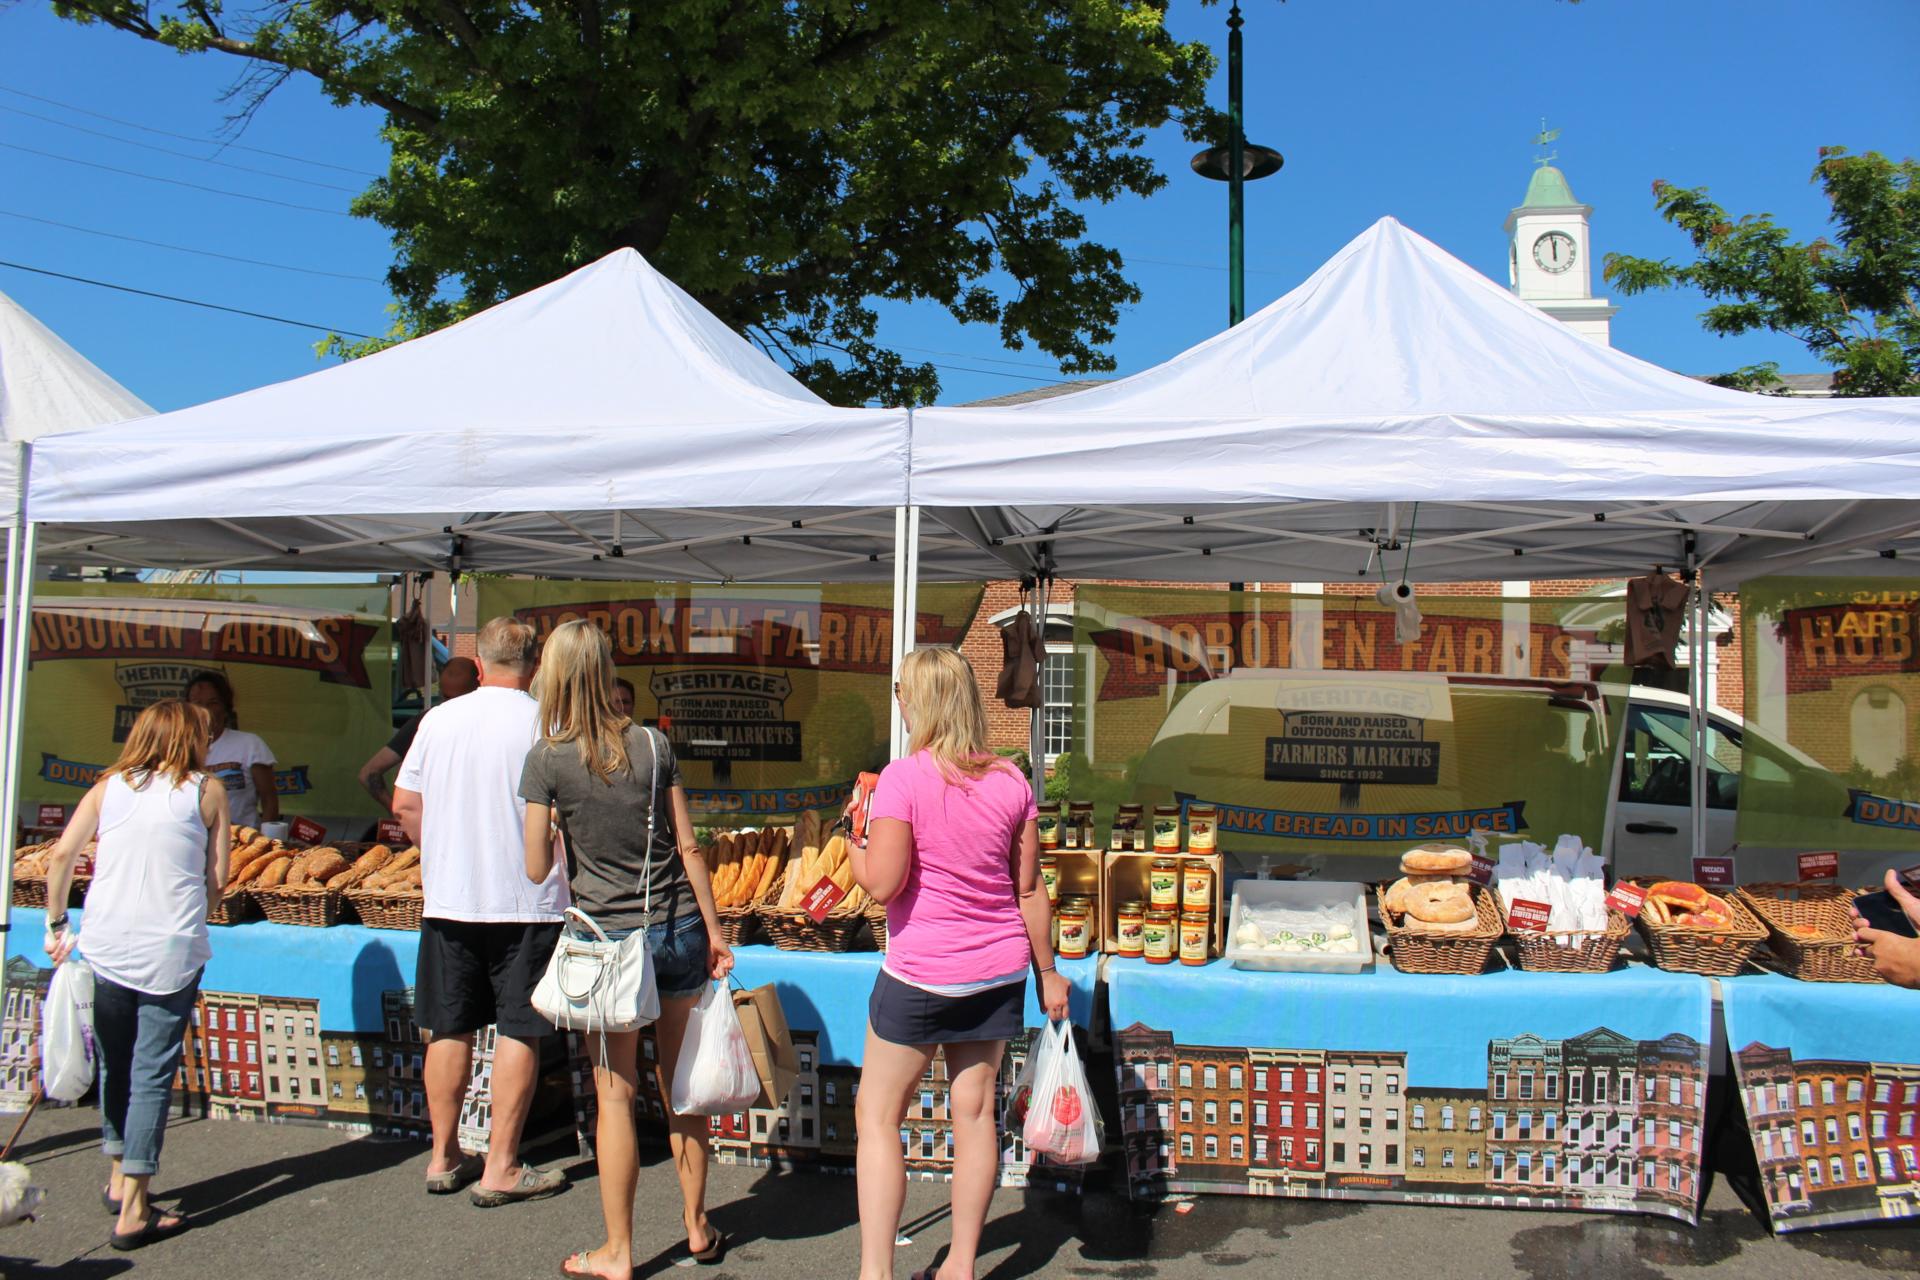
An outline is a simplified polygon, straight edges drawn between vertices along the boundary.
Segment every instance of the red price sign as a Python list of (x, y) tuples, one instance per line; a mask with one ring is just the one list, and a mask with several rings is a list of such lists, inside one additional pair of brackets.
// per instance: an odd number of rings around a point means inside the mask
[(1469, 877), (1476, 883), (1484, 886), (1490, 884), (1496, 865), (1494, 861), (1478, 853), (1473, 853), (1468, 873)]
[(67, 821), (67, 806), (56, 804), (42, 804), (38, 806), (36, 826), (42, 828), (64, 828)]
[(298, 817), (291, 820), (290, 833), (293, 840), (301, 844), (310, 845), (317, 844), (325, 838), (326, 828), (313, 820), (303, 817)]
[(1837, 851), (1801, 853), (1798, 857), (1799, 878), (1802, 882), (1837, 879), (1839, 856)]
[(402, 846), (412, 844), (404, 828), (400, 822), (392, 820), (383, 820), (378, 824), (377, 836), (378, 842), (392, 846)]
[(1549, 905), (1527, 900), (1515, 899), (1508, 909), (1508, 925), (1513, 930), (1537, 932), (1547, 932), (1552, 911)]
[(1624, 882), (1615, 885), (1607, 897), (1606, 901), (1609, 908), (1619, 911), (1629, 919), (1635, 919), (1640, 914), (1649, 891), (1644, 887)]
[(802, 910), (817, 923), (821, 923), (839, 902), (846, 897), (847, 892), (834, 883), (830, 876), (825, 876), (803, 896), (801, 903)]
[(1726, 856), (1697, 857), (1692, 860), (1694, 881), (1702, 886), (1710, 888), (1733, 888), (1736, 884), (1734, 858)]

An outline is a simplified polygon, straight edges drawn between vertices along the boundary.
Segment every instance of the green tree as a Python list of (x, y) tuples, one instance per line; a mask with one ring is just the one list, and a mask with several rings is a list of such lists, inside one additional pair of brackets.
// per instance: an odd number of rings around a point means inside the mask
[[(1696, 288), (1715, 303), (1701, 317), (1706, 330), (1728, 336), (1762, 329), (1795, 337), (1834, 369), (1834, 393), (1845, 396), (1920, 395), (1920, 182), (1920, 161), (1893, 162), (1873, 151), (1857, 157), (1838, 147), (1822, 148), (1812, 179), (1823, 186), (1831, 207), (1832, 236), (1798, 244), (1768, 213), (1731, 219), (1703, 188), (1681, 188), (1659, 180), (1653, 187), (1657, 209), (1691, 238), (1697, 257), (1691, 265), (1611, 253), (1605, 260), (1605, 278), (1625, 295), (1684, 285)], [(1779, 387), (1777, 364), (1751, 365), (1714, 379), (1726, 385), (1764, 391)]]
[(1009, 349), (1031, 342), (1071, 374), (1113, 369), (1108, 344), (1121, 309), (1140, 299), (1115, 250), (1089, 240), (1077, 203), (1153, 193), (1167, 178), (1137, 149), (1148, 131), (1171, 122), (1198, 138), (1215, 124), (1203, 95), (1214, 62), (1205, 46), (1174, 41), (1155, 0), (530, 0), (280, 0), (228, 12), (219, 0), (55, 0), (55, 11), (80, 23), (101, 23), (183, 52), (229, 54), (249, 64), (236, 89), (254, 104), (292, 75), (312, 76), (334, 101), (382, 108), (391, 166), (351, 206), (393, 232), (397, 338), (432, 330), (628, 245), (831, 400), (927, 401), (939, 388), (932, 365), (910, 363), (876, 339), (875, 300), (933, 300), (963, 322), (993, 324)]

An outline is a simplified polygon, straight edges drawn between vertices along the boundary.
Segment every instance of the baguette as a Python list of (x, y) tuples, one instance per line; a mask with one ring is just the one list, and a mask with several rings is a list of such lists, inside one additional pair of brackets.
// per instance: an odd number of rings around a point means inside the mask
[(284, 855), (275, 857), (258, 877), (254, 883), (254, 887), (263, 889), (280, 887), (284, 882), (292, 866), (292, 859)]
[(273, 861), (276, 855), (267, 853), (252, 858), (243, 864), (234, 858), (229, 864), (240, 868), (232, 876), (225, 887), (228, 893), (248, 885), (257, 879)]
[(767, 859), (751, 897), (751, 901), (757, 901), (765, 897), (773, 885), (774, 879), (785, 863), (784, 850), (779, 850)]

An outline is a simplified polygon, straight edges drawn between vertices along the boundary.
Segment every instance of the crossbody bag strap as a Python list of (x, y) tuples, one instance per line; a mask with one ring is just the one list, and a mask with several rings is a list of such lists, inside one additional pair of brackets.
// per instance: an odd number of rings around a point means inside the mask
[(651, 863), (656, 822), (659, 766), (659, 754), (653, 738), (654, 730), (642, 725), (642, 731), (649, 748), (650, 763), (649, 772), (649, 809), (641, 888), (643, 895), (643, 908), (647, 921), (651, 924)]

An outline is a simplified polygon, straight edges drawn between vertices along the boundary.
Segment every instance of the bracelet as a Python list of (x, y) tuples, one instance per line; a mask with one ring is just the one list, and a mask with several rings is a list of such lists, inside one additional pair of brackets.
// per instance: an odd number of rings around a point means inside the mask
[(1055, 966), (1051, 964), (1043, 968), (1037, 968), (1036, 972), (1038, 976), (1044, 976), (1045, 974), (1057, 972)]
[(69, 914), (63, 914), (57, 918), (49, 918), (45, 923), (45, 932), (52, 933), (66, 926), (70, 918)]

